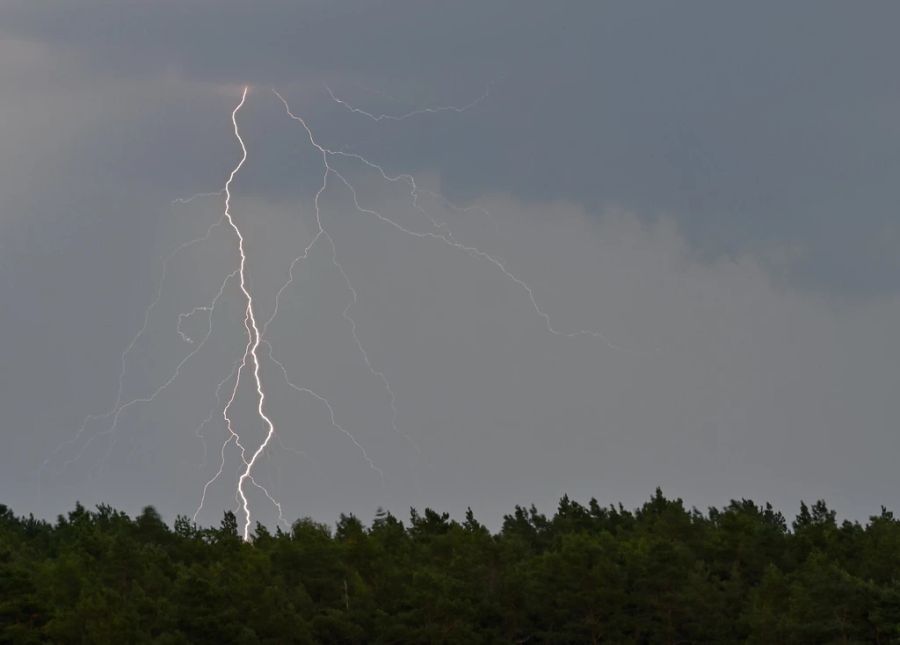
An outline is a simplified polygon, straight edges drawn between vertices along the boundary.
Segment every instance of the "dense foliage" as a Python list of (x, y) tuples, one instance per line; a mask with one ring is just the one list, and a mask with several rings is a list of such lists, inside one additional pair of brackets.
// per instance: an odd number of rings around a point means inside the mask
[(353, 516), (343, 516), (334, 530), (308, 519), (297, 521), (290, 532), (270, 532), (259, 525), (251, 544), (241, 541), (235, 516), (228, 512), (219, 528), (201, 528), (180, 517), (170, 529), (151, 507), (134, 519), (103, 505), (91, 512), (80, 506), (54, 524), (17, 516), (0, 505), (0, 642), (23, 643), (479, 643), (484, 642), (553, 643), (759, 643), (900, 642), (900, 523), (886, 510), (865, 525), (840, 523), (823, 502), (804, 507), (790, 528), (781, 513), (744, 500), (704, 514), (658, 493), (635, 512), (590, 502), (586, 507), (563, 497), (553, 518), (518, 506), (494, 536), (469, 513), (461, 524), (431, 510), (412, 512), (408, 524), (381, 512), (368, 529)]

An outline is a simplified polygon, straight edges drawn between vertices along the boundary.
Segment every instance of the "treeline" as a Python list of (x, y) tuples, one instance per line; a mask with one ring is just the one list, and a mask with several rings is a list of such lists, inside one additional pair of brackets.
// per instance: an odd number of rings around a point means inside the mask
[(170, 528), (151, 507), (134, 519), (105, 505), (91, 512), (80, 506), (54, 523), (18, 516), (0, 505), (0, 641), (7, 643), (627, 643), (900, 643), (900, 523), (886, 510), (866, 523), (840, 522), (822, 501), (802, 509), (790, 526), (780, 512), (743, 500), (703, 514), (657, 492), (642, 508), (603, 507), (593, 500), (585, 506), (564, 497), (552, 517), (518, 506), (494, 535), (469, 513), (461, 523), (431, 510), (412, 512), (407, 523), (381, 512), (367, 528), (353, 516), (342, 516), (334, 529), (308, 519), (297, 521), (289, 532), (258, 526), (250, 543), (241, 540), (235, 516), (228, 512), (219, 528), (202, 528), (181, 517)]

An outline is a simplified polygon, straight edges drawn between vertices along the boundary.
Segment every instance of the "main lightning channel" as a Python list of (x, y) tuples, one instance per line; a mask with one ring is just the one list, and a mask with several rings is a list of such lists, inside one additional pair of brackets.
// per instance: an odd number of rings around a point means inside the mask
[[(232, 430), (232, 420), (229, 416), (229, 412), (236, 398), (240, 374), (247, 365), (248, 360), (252, 362), (252, 373), (258, 398), (257, 413), (266, 426), (266, 434), (264, 439), (253, 453), (249, 460), (245, 460), (245, 467), (238, 480), (237, 491), (244, 516), (243, 538), (248, 541), (252, 518), (244, 487), (247, 479), (258, 486), (252, 477), (252, 471), (256, 463), (275, 435), (275, 425), (265, 412), (265, 394), (260, 373), (260, 363), (257, 352), (261, 339), (255, 316), (253, 298), (248, 285), (246, 264), (247, 256), (244, 243), (245, 239), (231, 212), (231, 187), (235, 177), (247, 160), (248, 153), (237, 122), (237, 114), (245, 104), (249, 88), (245, 85), (240, 101), (231, 114), (234, 135), (240, 146), (242, 154), (240, 160), (230, 173), (224, 187), (225, 198), (224, 209), (224, 216), (237, 237), (240, 257), (239, 277), (240, 289), (247, 301), (244, 322), (248, 340), (232, 393), (223, 411), (229, 430), (235, 435), (235, 442), (239, 444), (240, 436)], [(272, 500), (281, 513), (280, 505)], [(245, 452), (242, 447), (242, 458)]]

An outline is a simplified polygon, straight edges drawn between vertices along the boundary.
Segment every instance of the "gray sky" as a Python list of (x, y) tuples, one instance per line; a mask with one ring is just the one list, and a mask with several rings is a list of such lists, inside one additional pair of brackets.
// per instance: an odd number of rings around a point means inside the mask
[[(792, 513), (801, 499), (824, 498), (855, 518), (898, 503), (900, 329), (900, 98), (896, 3), (734, 3), (356, 2), (35, 2), (7, 0), (0, 8), (0, 345), (4, 354), (0, 376), (0, 489), (3, 503), (45, 516), (102, 500), (131, 511), (153, 503), (168, 517), (193, 513), (227, 436), (220, 412), (231, 382), (216, 391), (244, 350), (241, 293), (232, 279), (213, 311), (210, 337), (155, 400), (126, 407), (110, 433), (110, 419), (84, 419), (115, 408), (123, 353), (147, 319), (147, 326), (126, 356), (120, 403), (147, 397), (168, 380), (207, 332), (207, 308), (237, 260), (234, 236), (223, 226), (162, 264), (172, 249), (203, 234), (223, 213), (221, 195), (172, 200), (221, 189), (241, 154), (229, 120), (245, 83), (252, 87), (238, 118), (250, 156), (233, 184), (233, 212), (246, 237), (249, 279), (259, 320), (267, 320), (291, 263), (317, 232), (312, 200), (322, 181), (322, 158), (270, 89), (276, 88), (308, 122), (320, 144), (380, 163), (388, 174), (410, 173), (421, 189), (415, 205), (404, 181), (388, 182), (352, 157), (332, 157), (333, 167), (354, 185), (362, 212), (334, 174), (320, 200), (322, 220), (357, 301), (321, 237), (297, 270), (266, 337), (292, 382), (329, 401), (340, 432), (322, 399), (292, 390), (262, 344), (261, 375), (278, 434), (253, 474), (282, 504), (286, 519), (354, 512), (368, 520), (380, 504), (403, 516), (411, 504), (461, 513), (468, 504), (491, 525), (517, 502), (550, 508), (561, 494), (636, 505), (658, 485), (702, 507), (742, 496), (771, 501)], [(232, 416), (251, 453), (263, 437), (249, 372), (244, 372)], [(222, 476), (211, 488), (201, 522), (214, 523), (233, 502), (239, 454), (229, 444)], [(326, 90), (375, 116), (449, 106), (470, 107), (374, 121), (331, 100)], [(254, 518), (275, 522), (273, 505), (249, 487)], [(412, 232), (454, 237), (415, 237), (377, 218), (373, 210)]]

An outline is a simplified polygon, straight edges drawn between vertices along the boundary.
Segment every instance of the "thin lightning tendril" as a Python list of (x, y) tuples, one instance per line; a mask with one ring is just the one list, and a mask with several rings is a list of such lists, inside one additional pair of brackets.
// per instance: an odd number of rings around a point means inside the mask
[[(100, 435), (111, 435), (112, 439), (108, 447), (106, 455), (101, 465), (108, 459), (114, 446), (119, 422), (122, 414), (131, 407), (140, 403), (146, 404), (154, 401), (161, 393), (169, 388), (180, 375), (182, 368), (202, 349), (212, 333), (212, 316), (218, 303), (225, 291), (227, 285), (237, 272), (233, 272), (226, 277), (212, 302), (206, 309), (208, 316), (208, 325), (207, 330), (200, 342), (178, 364), (168, 379), (148, 396), (133, 399), (119, 406), (113, 415), (111, 424), (107, 430), (94, 435), (91, 440)], [(91, 441), (88, 441), (76, 457), (64, 463), (68, 465), (79, 459)]]
[[(153, 402), (161, 393), (168, 389), (181, 373), (181, 369), (202, 349), (212, 332), (212, 316), (217, 303), (221, 298), (229, 281), (238, 273), (233, 271), (225, 280), (208, 309), (208, 326), (207, 331), (201, 340), (177, 365), (175, 369), (168, 379), (154, 390), (150, 395), (133, 399), (125, 403), (121, 403), (121, 386), (115, 407), (101, 415), (94, 415), (88, 419), (98, 420), (112, 417), (112, 421), (107, 428), (92, 435), (75, 455), (63, 463), (64, 467), (73, 464), (81, 458), (89, 446), (100, 436), (112, 436), (104, 461), (110, 455), (114, 444), (119, 422), (123, 413), (137, 404), (144, 404)], [(66, 443), (70, 445), (76, 442), (86, 425), (87, 421), (81, 427), (75, 438)], [(134, 345), (132, 343), (126, 351), (126, 355)], [(141, 333), (134, 338), (140, 338)]]
[(198, 425), (193, 434), (201, 444), (203, 448), (202, 459), (199, 468), (204, 469), (206, 465), (207, 455), (208, 449), (205, 436), (203, 433), (204, 428), (210, 423), (221, 405), (221, 390), (225, 383), (235, 377), (240, 362), (239, 360), (234, 362), (230, 373), (223, 380), (219, 382), (215, 390), (215, 396), (216, 404), (210, 411), (207, 417)]
[[(121, 408), (128, 404), (123, 404), (124, 382), (127, 366), (128, 357), (147, 331), (151, 315), (161, 299), (168, 272), (169, 263), (183, 251), (209, 239), (215, 229), (225, 221), (224, 215), (208, 227), (204, 235), (182, 243), (166, 255), (161, 262), (161, 274), (154, 297), (144, 311), (143, 324), (130, 341), (121, 355), (116, 399), (112, 407), (105, 412), (86, 416), (72, 438), (59, 444), (50, 456), (43, 462), (38, 470), (39, 490), (44, 470), (63, 449), (78, 443), (90, 423), (107, 419), (120, 414)], [(198, 193), (188, 198), (175, 200), (172, 203), (188, 203), (198, 198), (211, 195), (216, 193)], [(64, 466), (76, 461), (88, 446), (84, 445), (76, 457), (65, 462)], [(89, 443), (96, 439), (96, 434), (89, 439)], [(115, 431), (109, 430), (103, 434), (108, 434)], [(208, 310), (211, 319), (212, 311)], [(194, 355), (193, 351), (187, 358)], [(183, 361), (176, 370), (181, 368)]]
[(210, 192), (204, 192), (196, 193), (186, 198), (177, 198), (172, 200), (172, 204), (179, 204), (184, 205), (189, 204), (197, 199), (201, 198), (217, 196), (221, 196), (225, 190), (221, 190)]
[(366, 462), (371, 469), (378, 473), (383, 482), (384, 478), (384, 473), (373, 461), (362, 444), (358, 441), (356, 437), (336, 421), (334, 408), (328, 399), (316, 392), (308, 388), (299, 386), (292, 382), (289, 377), (285, 365), (273, 355), (273, 351), (271, 342), (263, 339), (262, 343), (266, 344), (269, 359), (278, 366), (282, 373), (286, 384), (295, 391), (302, 394), (306, 394), (314, 398), (323, 404), (328, 411), (332, 427), (336, 429), (350, 439), (350, 440), (359, 451)]
[(471, 102), (463, 106), (444, 106), (430, 107), (415, 109), (400, 115), (380, 114), (374, 114), (359, 108), (336, 96), (330, 87), (326, 83), (325, 88), (331, 99), (351, 112), (364, 116), (376, 122), (385, 120), (396, 121), (401, 121), (416, 116), (426, 114), (432, 114), (444, 112), (453, 112), (460, 113), (465, 112), (473, 108), (488, 98), (492, 84), (488, 82), (483, 93)]

